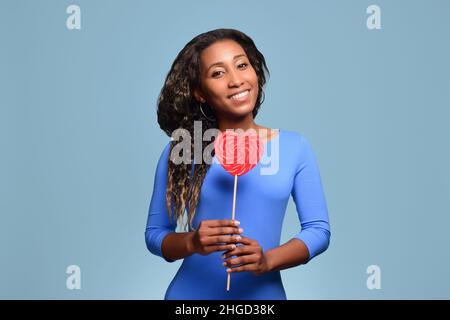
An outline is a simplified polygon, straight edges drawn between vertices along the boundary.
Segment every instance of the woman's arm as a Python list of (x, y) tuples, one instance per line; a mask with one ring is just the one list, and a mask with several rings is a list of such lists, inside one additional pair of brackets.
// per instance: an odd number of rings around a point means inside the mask
[[(152, 253), (163, 258), (168, 262), (174, 262), (181, 253), (185, 253), (185, 242), (183, 242), (185, 235), (172, 235), (175, 231), (177, 223), (173, 219), (169, 219), (167, 208), (165, 203), (166, 195), (168, 160), (170, 148), (170, 141), (164, 149), (159, 159), (155, 174), (153, 191), (149, 208), (146, 228), (145, 233), (145, 239), (148, 250)], [(172, 252), (172, 250), (175, 250), (175, 256), (173, 253), (169, 256), (165, 256), (168, 252)], [(169, 241), (165, 241), (167, 237), (169, 237)], [(164, 255), (163, 252), (163, 242), (164, 244)]]
[(175, 232), (167, 234), (162, 243), (162, 252), (165, 259), (173, 261), (187, 257), (193, 254), (192, 240), (193, 232)]
[[(226, 271), (231, 272), (253, 271), (257, 276), (268, 272), (280, 270), (296, 266), (300, 264), (305, 264), (313, 258), (327, 249), (329, 245), (330, 233), (327, 208), (317, 164), (311, 147), (304, 137), (300, 135), (298, 143), (299, 157), (294, 179), (294, 183), (291, 192), (296, 205), (301, 226), (301, 230), (293, 239), (282, 245), (264, 252), (261, 246), (256, 240), (244, 237), (239, 241), (248, 246), (241, 246), (232, 251), (225, 253), (222, 258), (226, 261), (224, 265), (230, 267)], [(234, 255), (240, 255), (236, 258), (227, 259)], [(243, 265), (235, 267), (235, 265), (243, 263)]]
[(298, 239), (292, 239), (284, 244), (268, 251), (265, 254), (267, 261), (268, 268), (268, 272), (281, 270), (297, 266), (297, 265), (304, 264), (309, 260), (309, 253), (308, 249), (304, 243)]
[(328, 211), (317, 162), (311, 146), (304, 136), (300, 136), (300, 158), (295, 177), (293, 187), (291, 194), (295, 203), (302, 230), (292, 239), (286, 243), (265, 253), (268, 266), (271, 271), (281, 270), (299, 265), (308, 263), (311, 259), (323, 252), (328, 248), (331, 234), (329, 224)]

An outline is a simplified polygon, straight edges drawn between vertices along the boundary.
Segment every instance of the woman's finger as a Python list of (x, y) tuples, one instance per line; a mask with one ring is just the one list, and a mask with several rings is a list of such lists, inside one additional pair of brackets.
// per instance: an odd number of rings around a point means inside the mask
[(233, 268), (227, 268), (226, 272), (227, 271), (229, 273), (239, 272), (248, 271), (255, 271), (257, 269), (256, 265), (252, 264), (246, 264), (241, 266)]
[(255, 244), (255, 240), (252, 239), (244, 236), (242, 234), (241, 237), (240, 243), (242, 243), (246, 245), (251, 245)]
[(240, 222), (237, 220), (204, 220), (203, 222), (209, 227), (214, 227), (212, 228), (219, 227), (235, 227), (239, 226)]
[(242, 238), (240, 235), (235, 235), (237, 236), (220, 236), (210, 237), (215, 240), (213, 241), (216, 243), (236, 243), (240, 242)]
[(236, 247), (237, 246), (233, 244), (229, 244), (227, 245), (213, 245), (205, 247), (205, 248), (209, 253), (213, 252), (220, 251), (234, 250)]
[(224, 227), (220, 226), (222, 227), (208, 228), (208, 235), (212, 235), (210, 236), (217, 235), (225, 235), (236, 234), (240, 234), (244, 231), (243, 230), (242, 228), (234, 227)]
[(241, 246), (237, 246), (235, 249), (225, 252), (222, 256), (223, 259), (226, 259), (232, 256), (238, 256), (248, 254), (253, 254), (254, 252), (253, 248), (249, 246), (243, 245), (239, 245)]
[(225, 266), (232, 267), (238, 265), (243, 265), (252, 264), (258, 262), (258, 258), (257, 255), (253, 254), (249, 254), (251, 255), (242, 255), (236, 258), (233, 258), (225, 261), (223, 262), (227, 265)]

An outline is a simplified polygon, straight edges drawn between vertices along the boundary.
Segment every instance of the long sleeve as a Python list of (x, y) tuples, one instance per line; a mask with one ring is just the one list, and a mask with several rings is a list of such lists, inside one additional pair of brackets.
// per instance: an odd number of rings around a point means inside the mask
[(328, 248), (331, 234), (330, 230), (327, 206), (321, 181), (321, 178), (315, 155), (310, 144), (304, 136), (301, 136), (300, 145), (300, 161), (295, 175), (294, 182), (291, 194), (295, 203), (302, 230), (294, 237), (304, 242), (309, 251), (309, 258), (306, 263), (316, 256), (323, 252)]
[(163, 258), (168, 262), (174, 262), (175, 260), (166, 259), (162, 254), (162, 250), (161, 247), (164, 237), (171, 232), (175, 232), (176, 226), (176, 221), (172, 221), (175, 219), (169, 219), (167, 208), (165, 203), (166, 195), (168, 161), (168, 159), (170, 148), (170, 141), (164, 149), (159, 159), (156, 170), (154, 180), (154, 187), (148, 212), (148, 216), (145, 234), (145, 239), (148, 250), (152, 253)]

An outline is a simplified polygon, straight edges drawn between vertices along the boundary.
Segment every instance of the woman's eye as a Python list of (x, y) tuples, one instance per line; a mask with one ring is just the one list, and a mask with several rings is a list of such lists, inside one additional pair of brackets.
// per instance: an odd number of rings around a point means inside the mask
[(219, 73), (224, 71), (217, 71), (213, 73), (212, 76), (214, 77)]
[[(216, 77), (218, 75), (222, 72), (224, 71), (216, 71), (212, 73), (212, 77)], [(244, 66), (243, 68), (247, 67), (248, 64), (246, 63), (242, 63), (237, 66), (239, 67)]]

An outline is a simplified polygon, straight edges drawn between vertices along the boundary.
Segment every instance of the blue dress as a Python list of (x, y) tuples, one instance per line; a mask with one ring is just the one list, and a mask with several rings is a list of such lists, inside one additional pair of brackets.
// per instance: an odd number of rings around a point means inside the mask
[[(241, 222), (240, 226), (244, 229), (243, 235), (258, 241), (263, 250), (267, 251), (280, 245), (280, 239), (285, 211), (291, 194), (295, 203), (301, 230), (292, 237), (303, 241), (309, 252), (309, 257), (307, 262), (327, 249), (330, 241), (330, 231), (327, 207), (318, 166), (311, 145), (303, 135), (294, 131), (279, 130), (279, 134), (264, 144), (264, 153), (259, 163), (246, 174), (238, 177), (235, 214), (235, 219)], [(218, 251), (207, 255), (194, 254), (185, 258), (165, 293), (165, 300), (189, 299), (198, 300), (233, 299), (264, 300), (262, 299), (287, 300), (279, 270), (257, 276), (248, 271), (231, 273), (230, 290), (226, 291), (227, 273), (221, 257), (224, 251)], [(193, 221), (193, 226), (197, 228), (201, 220), (232, 219), (234, 177), (226, 171), (214, 157), (213, 162), (206, 174), (201, 190), (199, 201)], [(152, 196), (149, 209), (145, 235), (146, 245), (150, 252), (163, 258), (168, 262), (174, 262), (162, 255), (161, 245), (165, 235), (176, 230), (176, 222), (169, 218), (165, 203), (165, 195), (167, 176), (167, 163), (170, 146), (170, 141), (164, 149), (157, 165)]]

